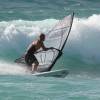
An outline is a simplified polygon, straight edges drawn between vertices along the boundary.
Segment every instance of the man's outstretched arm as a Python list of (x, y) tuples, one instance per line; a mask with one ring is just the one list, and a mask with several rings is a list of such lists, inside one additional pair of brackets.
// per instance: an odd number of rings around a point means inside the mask
[(60, 54), (62, 54), (62, 51), (56, 48), (52, 47), (46, 48), (43, 43), (42, 47), (44, 51), (52, 49), (54, 49), (58, 51), (59, 51)]

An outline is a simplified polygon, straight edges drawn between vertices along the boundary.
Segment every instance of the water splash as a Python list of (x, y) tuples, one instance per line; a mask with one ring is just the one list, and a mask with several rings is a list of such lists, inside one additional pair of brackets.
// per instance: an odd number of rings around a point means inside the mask
[(0, 61), (0, 75), (27, 75), (31, 74), (30, 70), (28, 70), (28, 68), (24, 66), (19, 65), (12, 63), (14, 64), (2, 61)]

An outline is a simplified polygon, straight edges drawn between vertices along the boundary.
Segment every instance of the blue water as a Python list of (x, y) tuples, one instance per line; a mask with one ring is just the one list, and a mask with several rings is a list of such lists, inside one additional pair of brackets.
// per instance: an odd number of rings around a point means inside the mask
[[(0, 0), (0, 100), (56, 100), (99, 100), (100, 98), (100, 71), (100, 44), (99, 46), (100, 40), (100, 25), (99, 21), (100, 17), (100, 1), (98, 0), (55, 0)], [(63, 55), (56, 64), (53, 69), (53, 70), (57, 69), (66, 68), (69, 70), (69, 74), (66, 78), (34, 77), (28, 72), (26, 68), (15, 64), (14, 60), (25, 52), (26, 47), (30, 44), (33, 39), (37, 38), (39, 32), (48, 33), (49, 29), (53, 27), (58, 20), (69, 14), (74, 11), (75, 12), (75, 16), (71, 32), (67, 43), (63, 51)]]

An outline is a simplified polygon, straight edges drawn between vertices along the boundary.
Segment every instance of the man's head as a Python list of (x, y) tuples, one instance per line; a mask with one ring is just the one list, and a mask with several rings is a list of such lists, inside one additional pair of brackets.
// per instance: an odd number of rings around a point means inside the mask
[(43, 41), (45, 40), (45, 34), (41, 33), (40, 36), (40, 40)]

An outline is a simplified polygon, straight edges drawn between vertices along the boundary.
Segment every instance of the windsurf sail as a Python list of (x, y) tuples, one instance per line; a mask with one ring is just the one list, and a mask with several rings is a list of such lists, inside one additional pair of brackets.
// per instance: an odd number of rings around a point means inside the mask
[[(62, 51), (68, 39), (72, 26), (74, 15), (74, 13), (72, 13), (72, 14), (65, 17), (61, 20), (59, 20), (59, 21), (46, 35), (46, 39), (45, 43), (46, 47), (49, 46), (49, 47), (53, 47), (53, 48), (46, 51), (40, 51), (35, 54), (36, 57), (39, 63), (38, 71), (40, 72), (45, 71), (50, 71), (53, 67), (57, 60), (61, 57)], [(20, 63), (26, 64), (25, 63), (25, 61), (24, 56), (21, 57), (15, 60), (15, 62)]]

